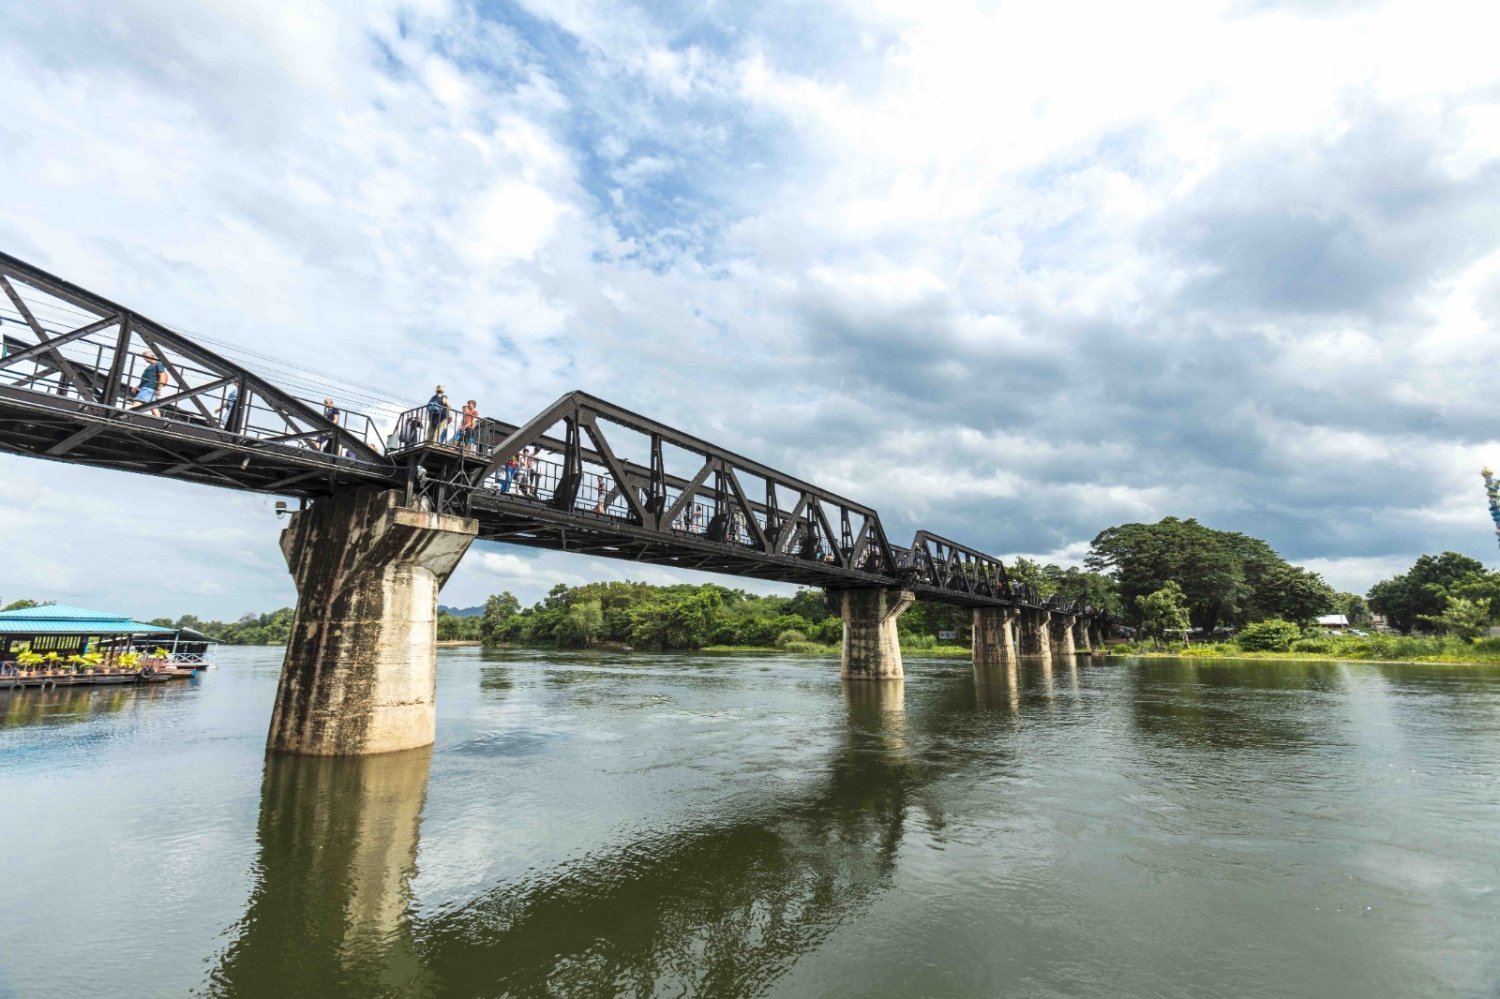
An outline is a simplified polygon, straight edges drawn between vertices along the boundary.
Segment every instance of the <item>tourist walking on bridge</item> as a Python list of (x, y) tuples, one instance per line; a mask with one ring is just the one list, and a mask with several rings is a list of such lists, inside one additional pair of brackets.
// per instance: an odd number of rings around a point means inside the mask
[[(168, 371), (152, 350), (148, 349), (140, 356), (149, 363), (142, 373), (136, 395), (137, 408), (156, 401), (164, 390), (168, 380)], [(154, 407), (150, 411), (152, 416), (160, 416), (160, 410)]]
[[(327, 396), (323, 401), (325, 419), (336, 427), (339, 423), (340, 417), (340, 410), (334, 406), (332, 398)], [(320, 439), (324, 452), (337, 454), (337, 432), (323, 435)]]

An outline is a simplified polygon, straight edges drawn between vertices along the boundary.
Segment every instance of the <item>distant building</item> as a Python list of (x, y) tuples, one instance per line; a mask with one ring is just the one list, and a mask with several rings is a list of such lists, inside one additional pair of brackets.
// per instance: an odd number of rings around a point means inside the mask
[(1321, 629), (1333, 631), (1347, 630), (1350, 626), (1345, 614), (1330, 614), (1317, 617), (1316, 624)]

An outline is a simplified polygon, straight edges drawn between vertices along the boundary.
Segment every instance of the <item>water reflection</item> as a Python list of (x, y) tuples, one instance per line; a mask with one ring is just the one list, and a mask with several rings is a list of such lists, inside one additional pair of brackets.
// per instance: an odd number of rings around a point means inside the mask
[(845, 685), (848, 720), (845, 743), (812, 793), (748, 806), (742, 814), (695, 828), (663, 830), (614, 850), (498, 888), (420, 927), (424, 962), (439, 975), (438, 991), (447, 994), (653, 995), (658, 994), (746, 995), (762, 992), (807, 951), (889, 885), (915, 779), (908, 764), (904, 692), (900, 683), (864, 683)]
[(230, 931), (237, 936), (210, 977), (210, 995), (411, 995), (430, 990), (413, 942), (407, 913), (432, 750), (426, 749), (363, 758), (268, 757), (263, 781), (257, 881), (246, 916)]
[(1008, 714), (1015, 722), (1020, 718), (1021, 696), (1019, 666), (1014, 658), (1007, 662), (996, 664), (985, 664), (977, 663), (973, 664), (975, 702), (980, 709)]
[(118, 713), (133, 706), (158, 702), (173, 693), (166, 684), (65, 687), (48, 690), (32, 689), (0, 693), (0, 728), (18, 728), (39, 724), (68, 724), (86, 721), (97, 716)]
[(414, 924), (408, 907), (429, 758), (425, 752), (346, 761), (274, 757), (267, 762), (259, 835), (259, 878), (249, 909), (233, 931), (237, 936), (211, 977), (209, 992), (222, 995), (659, 994), (745, 995), (761, 991), (890, 883), (915, 780), (909, 761), (902, 683), (848, 683), (846, 737), (812, 792), (749, 804), (742, 813), (694, 828), (666, 828), (614, 849), (495, 888), (457, 909)]
[(1319, 709), (1324, 695), (1337, 693), (1343, 684), (1342, 665), (1322, 662), (1277, 661), (1258, 669), (1247, 669), (1241, 664), (1220, 664), (1187, 660), (1144, 660), (1131, 664), (1126, 675), (1134, 689), (1130, 701), (1136, 728), (1140, 733), (1175, 744), (1202, 744), (1220, 748), (1291, 747), (1317, 744), (1327, 739), (1327, 720)]

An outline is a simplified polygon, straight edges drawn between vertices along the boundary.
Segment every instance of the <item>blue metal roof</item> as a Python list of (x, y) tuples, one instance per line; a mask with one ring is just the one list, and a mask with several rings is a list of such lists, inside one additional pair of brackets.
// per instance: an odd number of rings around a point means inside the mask
[(53, 604), (0, 612), (0, 634), (76, 634), (97, 635), (130, 634), (172, 634), (175, 629), (138, 622), (124, 616), (63, 605)]

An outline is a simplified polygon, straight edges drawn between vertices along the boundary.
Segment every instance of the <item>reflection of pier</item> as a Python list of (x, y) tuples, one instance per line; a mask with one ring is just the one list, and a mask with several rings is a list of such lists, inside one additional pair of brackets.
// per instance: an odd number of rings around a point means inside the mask
[(210, 993), (253, 995), (703, 994), (744, 995), (762, 992), (807, 951), (888, 887), (909, 812), (922, 807), (921, 787), (938, 775), (910, 759), (902, 684), (848, 683), (846, 739), (816, 786), (788, 801), (772, 800), (697, 828), (667, 830), (482, 894), (460, 908), (415, 920), (408, 910), (427, 771), (425, 752), (340, 760), (277, 756), (268, 759), (261, 809), (259, 883), (209, 984)]
[(407, 911), (431, 755), (430, 748), (361, 758), (309, 758), (273, 755), (267, 758), (262, 795), (257, 883), (248, 909), (208, 986), (210, 994), (259, 996), (418, 995), (429, 991), (412, 941)]

